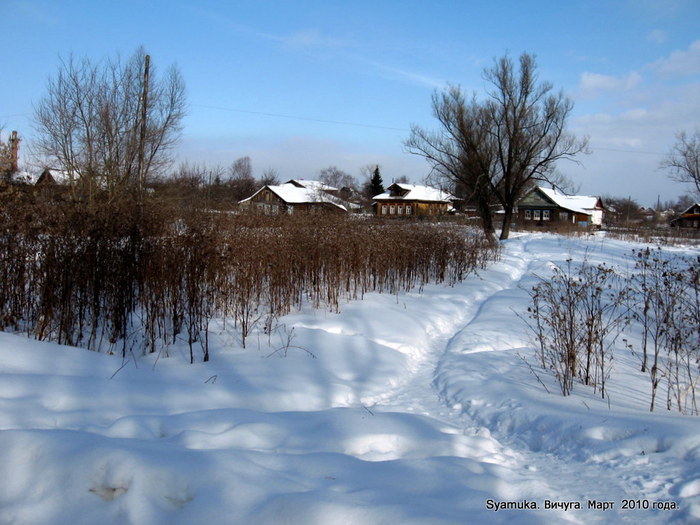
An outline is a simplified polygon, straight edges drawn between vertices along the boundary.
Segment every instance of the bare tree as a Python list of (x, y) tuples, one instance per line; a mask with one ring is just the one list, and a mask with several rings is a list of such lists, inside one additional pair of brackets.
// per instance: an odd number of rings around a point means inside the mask
[(700, 129), (696, 129), (691, 135), (683, 131), (676, 134), (676, 142), (669, 153), (660, 164), (660, 168), (670, 171), (670, 176), (673, 180), (684, 183), (691, 183), (694, 187), (696, 193), (700, 195)]
[(319, 181), (336, 188), (339, 189), (347, 188), (356, 189), (357, 183), (353, 176), (335, 166), (330, 166), (319, 171)]
[(253, 175), (252, 165), (250, 157), (246, 156), (237, 159), (232, 163), (228, 170), (229, 178), (226, 182), (226, 186), (229, 190), (232, 202), (237, 202), (252, 195), (258, 188), (258, 184)]
[(668, 206), (675, 211), (679, 212), (679, 213), (684, 211), (691, 207), (695, 202), (695, 201), (691, 196), (687, 195), (680, 195), (675, 202)]
[(253, 178), (253, 172), (251, 159), (248, 155), (237, 159), (233, 162), (229, 169), (229, 171), (231, 178), (237, 178), (241, 179), (248, 178)]
[(441, 186), (447, 185), (455, 195), (476, 206), (482, 220), (482, 226), (486, 235), (491, 237), (495, 232), (491, 207), (495, 200), (492, 185), (496, 178), (495, 172), (496, 146), (490, 133), (491, 126), (485, 109), (474, 96), (468, 103), (459, 87), (449, 86), (442, 93), (435, 92), (432, 97), (433, 114), (440, 124), (440, 131), (427, 131), (417, 126), (412, 126), (410, 138), (404, 143), (409, 152), (423, 156), (431, 166), (431, 174), (429, 179)]
[(441, 126), (439, 132), (428, 132), (417, 126), (412, 126), (411, 135), (405, 144), (409, 152), (425, 157), (431, 165), (433, 174), (463, 186), (469, 197), (473, 199), (482, 215), (484, 231), (493, 232), (490, 209), (493, 203), (499, 204), (504, 211), (501, 239), (508, 238), (515, 206), (534, 181), (547, 181), (554, 173), (556, 162), (562, 159), (573, 159), (575, 155), (587, 151), (587, 139), (579, 140), (566, 131), (566, 123), (574, 104), (562, 92), (552, 93), (552, 84), (537, 81), (535, 57), (524, 52), (519, 59), (519, 69), (508, 56), (496, 61), (493, 67), (484, 71), (484, 78), (492, 86), (485, 101), (478, 101), (475, 94), (467, 103), (459, 87), (450, 86), (442, 93), (433, 95), (433, 112)]
[(606, 204), (606, 222), (612, 225), (628, 227), (635, 224), (639, 224), (643, 220), (642, 209), (638, 202), (630, 197), (617, 197), (608, 195), (603, 197), (603, 200)]
[(139, 48), (125, 63), (118, 59), (96, 63), (88, 58), (62, 60), (57, 74), (48, 81), (47, 94), (35, 108), (35, 126), (38, 133), (37, 148), (49, 165), (67, 172), (74, 198), (85, 193), (90, 199), (98, 189), (107, 191), (108, 197), (113, 198), (127, 189), (143, 189), (144, 182), (151, 176), (159, 173), (172, 162), (169, 154), (178, 140), (185, 111), (185, 87), (179, 72), (175, 67), (169, 68), (161, 79), (157, 77), (143, 48)]
[(259, 181), (259, 186), (272, 185), (277, 185), (280, 181), (278, 172), (273, 168), (267, 168), (263, 173)]

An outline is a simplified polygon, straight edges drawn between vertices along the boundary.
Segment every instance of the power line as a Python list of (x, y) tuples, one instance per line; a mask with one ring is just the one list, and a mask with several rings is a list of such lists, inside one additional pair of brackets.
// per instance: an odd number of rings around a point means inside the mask
[[(374, 129), (379, 129), (406, 132), (410, 132), (409, 129), (390, 126), (378, 125), (318, 118), (295, 115), (284, 114), (218, 106), (201, 104), (192, 104), (190, 106), (221, 111), (240, 113), (296, 120), (322, 123)], [(650, 155), (664, 155), (664, 153), (660, 152), (633, 150), (615, 148), (597, 147), (592, 147), (593, 150)]]
[(633, 150), (629, 150), (613, 148), (597, 147), (592, 147), (593, 150), (609, 151), (613, 152), (628, 153), (640, 154), (653, 155), (660, 156), (658, 155), (663, 155), (666, 153), (658, 152), (647, 151)]
[(30, 111), (25, 113), (18, 113), (14, 114), (0, 115), (0, 118), (4, 118), (17, 117), (22, 117), (31, 115)]
[[(222, 111), (264, 116), (330, 124), (375, 129), (379, 129), (404, 132), (409, 133), (410, 129), (389, 126), (352, 122), (301, 116), (243, 109), (201, 104), (189, 104), (193, 107)], [(633, 150), (615, 148), (597, 147), (591, 148), (594, 150), (624, 153), (628, 153), (659, 156), (666, 153), (660, 152)], [(0, 115), (0, 118), (21, 117), (30, 115), (32, 113), (15, 113), (17, 114)]]
[(195, 104), (190, 105), (196, 107), (221, 111), (233, 112), (289, 119), (323, 123), (376, 129), (380, 129), (396, 131), (408, 132), (408, 129), (388, 126), (342, 121), (301, 116), (258, 111), (209, 105)]

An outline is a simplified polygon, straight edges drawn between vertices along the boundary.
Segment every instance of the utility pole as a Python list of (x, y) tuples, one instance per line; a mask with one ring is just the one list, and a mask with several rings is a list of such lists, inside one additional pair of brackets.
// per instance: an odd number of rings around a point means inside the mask
[(18, 163), (19, 157), (19, 143), (21, 139), (18, 136), (18, 132), (13, 130), (9, 138), (10, 160), (10, 164), (9, 169), (10, 173), (14, 173), (19, 171)]
[(145, 175), (144, 171), (145, 151), (145, 142), (147, 127), (147, 110), (148, 98), (149, 78), (150, 56), (145, 54), (143, 86), (141, 113), (141, 121), (139, 142), (138, 163), (138, 184), (139, 202), (141, 206), (143, 205), (145, 186)]

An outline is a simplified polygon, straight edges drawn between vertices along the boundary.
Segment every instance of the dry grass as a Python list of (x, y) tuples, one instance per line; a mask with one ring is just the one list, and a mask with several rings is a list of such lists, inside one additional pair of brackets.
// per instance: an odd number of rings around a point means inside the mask
[(191, 361), (209, 359), (208, 330), (212, 318), (231, 320), (244, 345), (254, 327), (270, 330), (277, 318), (307, 303), (337, 311), (345, 300), (361, 299), (367, 292), (397, 293), (430, 283), (454, 284), (498, 256), (498, 248), (464, 225), (423, 222), (380, 221), (346, 216), (310, 215), (270, 217), (216, 213), (173, 207), (155, 199), (138, 208), (129, 200), (89, 205), (75, 202), (42, 201), (22, 192), (4, 198), (0, 227), (0, 329), (26, 333), (36, 338), (124, 354), (130, 351), (155, 352), (179, 339), (189, 343)]

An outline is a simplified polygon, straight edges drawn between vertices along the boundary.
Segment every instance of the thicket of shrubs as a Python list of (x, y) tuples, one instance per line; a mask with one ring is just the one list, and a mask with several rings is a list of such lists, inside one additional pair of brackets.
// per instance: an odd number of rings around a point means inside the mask
[[(648, 248), (631, 252), (631, 269), (625, 271), (605, 265), (575, 264), (568, 260), (566, 267), (554, 267), (551, 278), (542, 278), (530, 291), (529, 323), (538, 344), (537, 354), (541, 366), (553, 372), (563, 395), (570, 395), (576, 381), (592, 386), (604, 399), (616, 342), (621, 338), (626, 348), (639, 357), (641, 372), (648, 374), (650, 387), (650, 411), (654, 410), (658, 403), (659, 386), (666, 385), (665, 405), (667, 409), (689, 414), (700, 414), (696, 396), (700, 370), (700, 258), (674, 256), (659, 249)], [(628, 330), (641, 341), (636, 347), (623, 334)]]
[(3, 197), (0, 225), (0, 329), (25, 333), (34, 337), (108, 352), (156, 352), (182, 339), (189, 344), (190, 360), (209, 360), (208, 327), (214, 317), (233, 323), (244, 345), (253, 327), (271, 330), (277, 318), (308, 301), (314, 306), (338, 310), (341, 303), (372, 291), (394, 293), (433, 282), (455, 283), (496, 257), (498, 248), (468, 228), (454, 224), (442, 225), (427, 222), (379, 221), (365, 218), (318, 215), (270, 217), (211, 212), (191, 207), (174, 207), (153, 198), (138, 206), (133, 200), (88, 203), (54, 200), (39, 200), (26, 193)]

